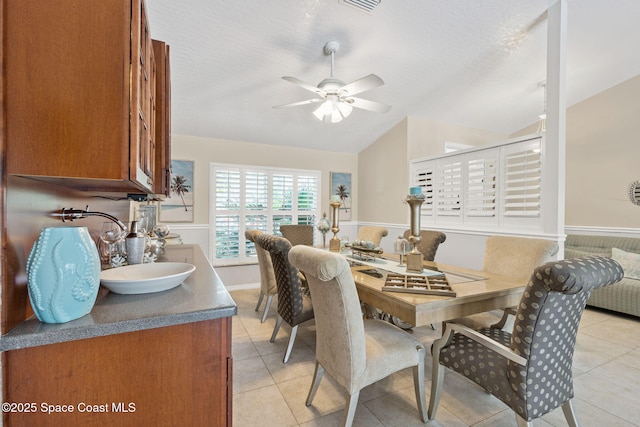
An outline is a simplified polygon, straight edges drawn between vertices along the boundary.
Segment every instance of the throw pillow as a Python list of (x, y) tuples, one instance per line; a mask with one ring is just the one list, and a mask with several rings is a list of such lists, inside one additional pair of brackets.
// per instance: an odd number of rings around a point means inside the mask
[(622, 267), (624, 271), (624, 276), (630, 278), (640, 280), (640, 254), (628, 252), (622, 250), (617, 248), (612, 248), (612, 259), (616, 260)]

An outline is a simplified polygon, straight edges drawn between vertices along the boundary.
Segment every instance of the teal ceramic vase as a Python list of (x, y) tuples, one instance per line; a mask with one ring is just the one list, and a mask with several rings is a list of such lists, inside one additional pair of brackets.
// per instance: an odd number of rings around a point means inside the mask
[(97, 249), (86, 227), (61, 226), (44, 228), (31, 250), (27, 263), (28, 290), (31, 304), (37, 318), (44, 323), (62, 323), (77, 319), (89, 313), (95, 304), (100, 282), (100, 261)]

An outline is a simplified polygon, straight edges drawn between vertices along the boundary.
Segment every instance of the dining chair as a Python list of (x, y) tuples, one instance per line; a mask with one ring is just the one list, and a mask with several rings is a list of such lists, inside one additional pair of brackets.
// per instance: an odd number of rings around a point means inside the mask
[(572, 361), (578, 327), (587, 300), (592, 290), (618, 282), (623, 276), (623, 270), (616, 261), (605, 257), (587, 257), (549, 262), (535, 269), (517, 307), (513, 333), (495, 328), (484, 328), (477, 330), (455, 323), (447, 323), (442, 337), (433, 343), (432, 387), (429, 408), (429, 419), (434, 420), (442, 390), (445, 367), (471, 380), (514, 410), (518, 426), (533, 426), (532, 421), (561, 406), (569, 426), (577, 427), (578, 423), (572, 403), (574, 394), (572, 376)]
[[(530, 272), (538, 266), (550, 261), (558, 251), (558, 244), (554, 241), (542, 239), (507, 236), (490, 236), (486, 240), (482, 270), (488, 272), (525, 280), (529, 277)], [(507, 307), (503, 312), (501, 319), (490, 327), (500, 329), (504, 327), (510, 315), (515, 315), (516, 307)]]
[(292, 246), (301, 245), (306, 245), (313, 246), (314, 229), (313, 225), (291, 224), (285, 225), (280, 225), (280, 231), (283, 237), (290, 241)]
[[(446, 238), (446, 234), (437, 231), (429, 230), (420, 230), (420, 240), (416, 246), (417, 250), (422, 254), (425, 261), (434, 261), (437, 250), (440, 244), (445, 242)], [(410, 230), (406, 230), (403, 235), (404, 239), (408, 239), (411, 234)]]
[(296, 246), (288, 253), (291, 263), (305, 273), (314, 303), (316, 330), (316, 360), (314, 377), (306, 402), (307, 407), (311, 405), (325, 371), (341, 386), (345, 389), (348, 395), (343, 418), (343, 425), (348, 427), (352, 424), (360, 392), (365, 387), (405, 368), (413, 367), (414, 387), (421, 422), (426, 422), (426, 405), (424, 383), (424, 370), (425, 348), (415, 337), (386, 322), (374, 319), (363, 319), (355, 283), (348, 262), (340, 255), (310, 247)]
[[(292, 247), (290, 241), (282, 237), (267, 234), (263, 234), (256, 237), (256, 244), (270, 253), (276, 279), (278, 298), (278, 317), (270, 341), (274, 342), (283, 321), (287, 322), (292, 328), (283, 360), (283, 363), (287, 363), (293, 347), (297, 333), (298, 325), (315, 317), (310, 295), (302, 290), (301, 281), (298, 269), (289, 263), (288, 254)], [(302, 245), (298, 246), (307, 247)]]
[(382, 238), (388, 235), (388, 231), (387, 228), (379, 226), (363, 226), (359, 228), (357, 240), (371, 241), (375, 247), (379, 247)]
[(273, 297), (277, 292), (277, 287), (275, 275), (270, 255), (271, 254), (255, 243), (256, 237), (265, 233), (255, 229), (249, 229), (245, 231), (245, 238), (255, 244), (260, 273), (260, 294), (254, 311), (258, 311), (264, 297), (267, 297), (263, 314), (261, 318), (261, 323), (264, 323), (268, 314)]

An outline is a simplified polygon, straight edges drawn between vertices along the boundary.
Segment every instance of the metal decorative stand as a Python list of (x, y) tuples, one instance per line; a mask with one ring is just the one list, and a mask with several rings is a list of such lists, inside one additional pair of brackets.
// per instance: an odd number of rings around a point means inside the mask
[(330, 252), (339, 252), (341, 245), (340, 239), (337, 237), (337, 233), (340, 231), (339, 226), (339, 208), (341, 205), (341, 201), (331, 201), (330, 205), (332, 209), (332, 219), (333, 223), (332, 224), (331, 230), (334, 235), (330, 242)]
[(322, 233), (323, 245), (323, 249), (327, 248), (326, 247), (326, 234), (331, 228), (331, 224), (329, 220), (326, 216), (326, 212), (323, 212), (323, 216), (318, 222), (317, 226), (318, 230)]
[(420, 233), (420, 212), (422, 204), (425, 202), (425, 196), (422, 194), (411, 194), (407, 196), (406, 201), (410, 207), (410, 232), (411, 234), (408, 239), (412, 249), (406, 257), (407, 271), (422, 272), (423, 268), (423, 255), (417, 248), (417, 243), (421, 240)]

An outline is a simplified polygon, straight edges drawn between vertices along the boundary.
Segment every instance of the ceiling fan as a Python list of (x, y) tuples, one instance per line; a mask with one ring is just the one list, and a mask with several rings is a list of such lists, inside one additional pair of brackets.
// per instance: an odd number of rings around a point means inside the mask
[(325, 43), (324, 52), (331, 57), (331, 75), (323, 80), (316, 86), (304, 82), (294, 77), (285, 76), (281, 78), (316, 94), (319, 97), (297, 102), (272, 107), (281, 108), (299, 106), (317, 103), (322, 103), (313, 113), (317, 118), (326, 122), (335, 123), (350, 115), (353, 107), (375, 112), (384, 113), (390, 110), (391, 106), (352, 96), (383, 85), (384, 81), (376, 75), (372, 74), (347, 84), (333, 76), (334, 55), (338, 50), (340, 45), (336, 40)]

